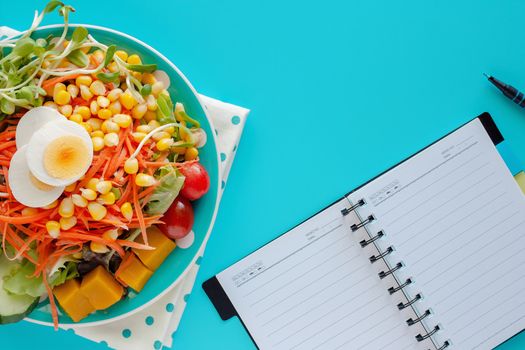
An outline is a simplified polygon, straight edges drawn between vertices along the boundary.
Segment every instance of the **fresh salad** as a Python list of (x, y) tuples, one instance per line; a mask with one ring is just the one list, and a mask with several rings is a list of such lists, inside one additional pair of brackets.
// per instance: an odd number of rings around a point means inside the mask
[[(206, 135), (199, 123), (187, 114), (183, 104), (172, 100), (167, 90), (170, 84), (168, 74), (158, 70), (154, 62), (143, 63), (139, 55), (96, 41), (83, 26), (69, 30), (68, 19), (74, 8), (57, 1), (50, 1), (40, 15), (36, 14), (30, 29), (17, 38), (0, 40), (0, 288), (0, 325), (24, 319), (42, 300), (49, 299), (55, 328), (58, 324), (58, 306), (76, 323), (96, 310), (104, 310), (126, 297), (129, 289), (139, 292), (176, 245), (174, 241), (187, 235), (193, 227), (193, 211), (191, 202), (200, 198), (209, 190), (210, 181), (207, 172), (199, 162), (199, 150), (206, 142)], [(63, 31), (59, 37), (32, 38), (44, 15), (57, 10), (65, 18)]]

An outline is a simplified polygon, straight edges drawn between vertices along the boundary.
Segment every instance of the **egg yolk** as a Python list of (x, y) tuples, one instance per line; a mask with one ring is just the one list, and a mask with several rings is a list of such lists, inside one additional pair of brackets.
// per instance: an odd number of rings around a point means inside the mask
[(68, 135), (56, 138), (48, 144), (44, 151), (44, 168), (50, 176), (60, 179), (67, 179), (81, 176), (89, 162), (89, 154), (88, 149), (81, 137)]

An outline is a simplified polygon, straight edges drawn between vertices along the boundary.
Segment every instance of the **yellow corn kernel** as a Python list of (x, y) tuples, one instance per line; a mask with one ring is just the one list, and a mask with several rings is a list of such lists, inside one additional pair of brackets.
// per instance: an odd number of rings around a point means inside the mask
[(70, 117), (71, 116), (73, 111), (73, 107), (69, 104), (65, 104), (67, 105), (63, 105), (59, 107), (58, 106), (58, 111), (63, 115), (66, 117)]
[(83, 122), (83, 119), (81, 115), (79, 114), (74, 114), (69, 117), (69, 120), (79, 124)]
[(142, 79), (142, 73), (138, 72), (133, 72), (131, 73), (134, 78), (135, 78), (139, 81), (143, 80)]
[(185, 160), (188, 161), (194, 160), (197, 159), (199, 152), (196, 147), (191, 147), (187, 149), (185, 153)]
[(104, 137), (104, 133), (100, 130), (97, 130), (90, 133), (91, 138), (92, 137), (98, 137), (102, 138)]
[(77, 224), (77, 218), (74, 216), (66, 218), (67, 217), (64, 217), (60, 218), (59, 222), (60, 224), (60, 228), (65, 231), (69, 230)]
[(78, 194), (74, 194), (71, 196), (73, 204), (77, 207), (83, 208), (87, 207), (88, 203), (87, 199), (82, 196)]
[(161, 126), (161, 124), (156, 120), (152, 120), (148, 122), (148, 126), (150, 126), (152, 130)]
[(58, 108), (58, 107), (55, 102), (49, 101), (48, 101), (43, 104), (43, 106), (44, 106), (55, 109), (56, 111)]
[(158, 106), (155, 97), (152, 95), (148, 95), (148, 96), (146, 99), (146, 103), (148, 111), (156, 111)]
[(105, 145), (105, 143), (103, 137), (98, 137), (92, 137), (93, 150), (96, 152), (97, 152), (103, 149)]
[(117, 101), (122, 94), (123, 92), (120, 88), (116, 88), (114, 89), (113, 89), (108, 93), (107, 98), (112, 102)]
[(90, 111), (92, 115), (97, 115), (98, 111), (99, 113), (100, 108), (96, 102), (96, 101), (92, 100), (90, 104)]
[(70, 94), (66, 91), (59, 91), (58, 93), (54, 95), (54, 102), (58, 104), (59, 105), (65, 105), (70, 103), (71, 99), (71, 98)]
[(86, 188), (82, 188), (81, 190), (80, 188), (81, 194), (81, 196), (90, 201), (92, 201), (96, 199), (97, 195), (98, 194), (94, 191), (90, 189)]
[(150, 121), (158, 119), (157, 118), (157, 113), (154, 111), (148, 110), (145, 114), (143, 118), (146, 122), (150, 122)]
[(44, 209), (52, 209), (56, 207), (57, 207), (58, 203), (59, 205), (58, 200), (56, 200), (51, 203), (47, 205), (42, 207)]
[(109, 147), (113, 147), (118, 145), (119, 141), (119, 135), (113, 132), (109, 132), (111, 133), (107, 133), (104, 137), (104, 142), (105, 146)]
[(69, 217), (73, 216), (74, 212), (74, 205), (71, 198), (67, 197), (61, 201), (61, 202), (58, 209), (58, 212), (61, 217)]
[(114, 193), (112, 192), (110, 192), (99, 196), (97, 200), (98, 203), (105, 205), (112, 205), (115, 203), (116, 199), (116, 197)]
[(144, 187), (148, 187), (154, 185), (156, 182), (155, 178), (152, 176), (147, 174), (141, 173), (140, 173), (136, 175), (135, 179), (135, 183), (137, 186)]
[(133, 132), (132, 135), (133, 140), (138, 143), (139, 143), (146, 137), (146, 133), (140, 132)]
[(91, 113), (90, 109), (86, 106), (80, 106), (76, 109), (75, 113), (81, 115), (84, 121), (90, 118), (91, 117)]
[(80, 88), (81, 85), (86, 86), (90, 86), (92, 82), (92, 80), (91, 76), (87, 75), (82, 75), (78, 77), (77, 77), (75, 81), (75, 84)]
[(152, 139), (157, 142), (158, 141), (164, 139), (170, 138), (170, 134), (164, 131), (161, 131), (157, 132), (152, 135)]
[(109, 133), (111, 132), (118, 133), (120, 130), (120, 128), (118, 124), (113, 121), (108, 119), (103, 122), (101, 126), (101, 131), (105, 133)]
[(156, 147), (159, 151), (163, 151), (167, 150), (173, 145), (174, 141), (172, 138), (165, 138), (160, 140), (156, 143)]
[(110, 72), (115, 73), (113, 72), (118, 72), (119, 70), (119, 68), (116, 62), (112, 62), (107, 66), (109, 67), (107, 67)]
[(88, 101), (93, 97), (93, 95), (89, 89), (89, 87), (85, 85), (81, 85), (79, 86), (80, 90), (80, 94), (83, 100)]
[(105, 58), (105, 54), (102, 50), (98, 49), (92, 53), (93, 58), (100, 64), (104, 59)]
[(73, 84), (69, 84), (66, 89), (69, 94), (70, 94), (72, 98), (76, 98), (79, 94), (79, 90), (78, 86), (77, 86)]
[(79, 124), (89, 133), (91, 133), (93, 130), (90, 124), (86, 123), (87, 122), (83, 122)]
[(172, 127), (169, 127), (163, 130), (166, 132), (171, 135), (175, 132), (175, 127), (171, 126)]
[(53, 238), (57, 238), (60, 234), (60, 226), (59, 222), (55, 221), (50, 221), (46, 222), (46, 229), (49, 235)]
[(21, 211), (22, 216), (30, 216), (34, 215), (38, 213), (38, 209), (29, 207), (26, 207), (21, 210)]
[(100, 181), (98, 178), (93, 178), (89, 179), (86, 185), (86, 189), (87, 188), (96, 192), (97, 190), (97, 186)]
[(153, 84), (152, 85), (152, 93), (156, 98), (164, 89), (164, 84), (160, 81), (158, 81)]
[(138, 171), (138, 160), (135, 158), (130, 158), (126, 160), (124, 165), (124, 169), (127, 174), (136, 174)]
[(75, 182), (71, 184), (66, 186), (64, 190), (66, 192), (70, 192), (74, 191), (74, 190), (76, 187), (77, 183)]
[(129, 221), (132, 219), (133, 215), (133, 210), (130, 202), (126, 202), (122, 204), (120, 208), (122, 215)]
[(91, 125), (93, 131), (101, 130), (100, 129), (102, 124), (102, 120), (101, 120), (97, 118), (91, 118), (87, 120), (86, 119), (86, 124), (87, 122), (90, 126)]
[(107, 209), (101, 204), (96, 202), (90, 202), (88, 205), (88, 210), (92, 218), (97, 221), (101, 220), (105, 217), (107, 213)]
[(128, 110), (132, 110), (135, 105), (137, 102), (133, 96), (129, 91), (124, 91), (126, 92), (122, 93), (119, 99), (120, 102), (122, 106)]
[(112, 229), (105, 231), (102, 236), (103, 239), (111, 241), (115, 241), (118, 237), (119, 236), (119, 232), (118, 229)]
[(100, 119), (106, 120), (110, 118), (114, 114), (110, 111), (112, 110), (107, 109), (103, 108), (105, 109), (100, 109), (97, 114)]
[(105, 95), (106, 91), (106, 88), (103, 82), (99, 80), (95, 80), (97, 81), (92, 82), (90, 86), (90, 90), (93, 94), (98, 96), (103, 95)]
[(107, 97), (103, 96), (98, 96), (97, 99), (97, 104), (102, 108), (107, 108), (109, 106), (110, 102), (110, 101)]
[(112, 119), (119, 127), (126, 128), (130, 126), (132, 121), (131, 117), (129, 115), (123, 114), (115, 114)]
[(122, 110), (122, 106), (119, 100), (116, 101), (111, 103), (108, 108), (112, 113), (113, 115), (120, 114)]
[(145, 84), (149, 84), (151, 85), (155, 83), (157, 81), (152, 73), (143, 73), (142, 78), (142, 83)]
[(135, 105), (132, 110), (132, 117), (136, 119), (140, 119), (144, 117), (145, 113), (147, 112), (147, 108), (146, 104), (137, 104), (139, 105)]
[(153, 130), (154, 129), (150, 126), (145, 124), (144, 125), (140, 125), (134, 130), (137, 132), (139, 132), (147, 134)]
[(121, 59), (122, 61), (126, 62), (128, 58), (128, 53), (125, 51), (121, 50), (117, 50), (115, 53), (115, 55)]
[(129, 64), (141, 64), (142, 62), (140, 58), (137, 54), (133, 54), (129, 56), (126, 61)]
[(106, 194), (110, 192), (113, 187), (111, 181), (103, 180), (105, 181), (100, 181), (95, 185), (97, 192), (99, 192), (101, 194)]
[(66, 87), (65, 84), (61, 83), (58, 83), (53, 86), (53, 96), (57, 95), (59, 91), (66, 91)]
[(105, 245), (101, 243), (96, 243), (98, 242), (91, 241), (90, 246), (90, 250), (95, 253), (104, 254), (108, 252), (109, 252), (109, 248)]

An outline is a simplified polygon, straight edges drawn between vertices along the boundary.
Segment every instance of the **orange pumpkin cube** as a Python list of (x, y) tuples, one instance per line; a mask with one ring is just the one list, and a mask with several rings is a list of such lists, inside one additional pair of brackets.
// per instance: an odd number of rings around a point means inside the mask
[(134, 253), (131, 252), (126, 255), (119, 268), (115, 274), (115, 277), (122, 283), (130, 287), (137, 292), (140, 292), (149, 279), (154, 273), (144, 265), (137, 257)]
[[(147, 229), (148, 244), (156, 249), (152, 250), (144, 250), (132, 248), (133, 251), (147, 268), (153, 271), (157, 269), (171, 252), (175, 249), (176, 245), (173, 241), (162, 233), (157, 227), (153, 225)], [(136, 241), (139, 243), (144, 244), (143, 238), (140, 234)]]
[(96, 310), (102, 310), (107, 308), (118, 302), (122, 297), (124, 290), (122, 286), (115, 279), (104, 267), (100, 265), (90, 272), (83, 278), (80, 288), (81, 293), (86, 297)]
[(71, 279), (53, 289), (53, 292), (63, 310), (65, 311), (74, 322), (80, 321), (91, 313), (95, 311), (95, 309), (84, 295), (80, 292), (80, 282), (75, 279)]

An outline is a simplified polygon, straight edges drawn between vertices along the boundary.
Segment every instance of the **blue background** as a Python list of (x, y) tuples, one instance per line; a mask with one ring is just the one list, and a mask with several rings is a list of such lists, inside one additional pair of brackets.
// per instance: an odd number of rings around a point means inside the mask
[[(155, 47), (173, 61), (202, 93), (252, 109), (197, 281), (178, 332), (174, 336), (174, 347), (180, 349), (202, 349), (211, 348), (250, 349), (254, 346), (236, 318), (222, 323), (199, 286), (203, 281), (363, 182), (484, 111), (490, 111), (507, 140), (523, 162), (525, 158), (525, 112), (507, 100), (486, 81), (481, 73), (486, 72), (525, 90), (524, 1), (460, 1), (355, 1), (200, 0), (97, 2), (77, 1), (71, 4), (78, 10), (71, 20), (115, 28), (133, 35)], [(0, 343), (3, 348), (105, 349), (104, 345), (91, 343), (68, 332), (55, 332), (50, 328), (22, 323), (0, 327)], [(30, 25), (33, 10), (44, 6), (42, 1), (3, 1), (0, 13), (0, 24), (22, 29)], [(504, 350), (525, 348), (525, 337), (524, 333), (501, 346)], [(58, 23), (60, 18), (52, 15), (45, 23)]]

